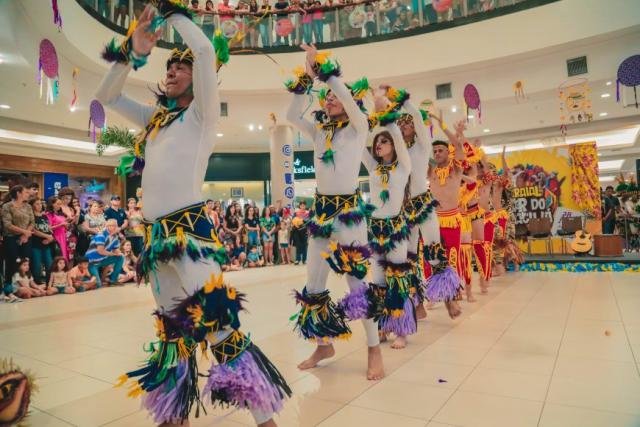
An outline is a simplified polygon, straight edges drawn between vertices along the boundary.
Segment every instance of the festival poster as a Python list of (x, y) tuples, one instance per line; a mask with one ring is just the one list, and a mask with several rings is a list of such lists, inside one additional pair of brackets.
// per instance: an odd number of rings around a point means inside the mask
[[(519, 151), (507, 152), (505, 156), (511, 173), (512, 189), (512, 201), (516, 225), (527, 225), (530, 219), (548, 217), (552, 222), (552, 234), (556, 232), (561, 226), (561, 218), (569, 216), (584, 216), (572, 198), (571, 165), (569, 147), (563, 146)], [(501, 155), (492, 155), (488, 158), (499, 169), (503, 168)]]

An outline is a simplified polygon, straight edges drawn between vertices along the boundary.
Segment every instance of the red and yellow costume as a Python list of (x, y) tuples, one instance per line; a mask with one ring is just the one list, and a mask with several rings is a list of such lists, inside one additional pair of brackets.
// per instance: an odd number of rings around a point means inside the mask
[(460, 256), (461, 233), (464, 221), (463, 217), (458, 208), (445, 211), (437, 211), (438, 220), (439, 222), (441, 239), (446, 251), (446, 256), (450, 266), (454, 267), (460, 276), (462, 278), (462, 274), (459, 256)]

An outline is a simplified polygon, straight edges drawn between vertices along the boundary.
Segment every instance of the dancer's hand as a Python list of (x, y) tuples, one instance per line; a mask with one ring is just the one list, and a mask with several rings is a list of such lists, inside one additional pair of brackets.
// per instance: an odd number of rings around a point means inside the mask
[(460, 120), (456, 122), (454, 126), (456, 133), (457, 136), (463, 136), (463, 133), (466, 129), (466, 125), (464, 120)]
[(316, 47), (312, 43), (311, 45), (305, 44), (301, 44), (300, 46), (306, 53), (306, 70), (309, 75), (314, 78), (316, 77), (316, 73), (313, 69), (314, 63), (315, 65), (316, 56), (318, 52)]
[(390, 103), (389, 99), (383, 96), (376, 96), (374, 100), (374, 108), (376, 112), (380, 112), (386, 110)]
[(155, 46), (162, 33), (162, 28), (159, 29), (154, 33), (147, 32), (155, 15), (155, 11), (151, 5), (148, 3), (144, 10), (140, 16), (138, 24), (134, 32), (131, 37), (133, 52), (139, 56), (147, 56)]

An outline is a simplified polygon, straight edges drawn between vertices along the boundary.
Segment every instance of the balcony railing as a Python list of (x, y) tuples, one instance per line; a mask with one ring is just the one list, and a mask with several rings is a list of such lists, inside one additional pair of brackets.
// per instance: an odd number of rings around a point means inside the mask
[[(442, 12), (435, 10), (432, 0), (365, 0), (355, 1), (311, 0), (305, 3), (298, 0), (272, 2), (268, 8), (239, 1), (236, 6), (225, 6), (221, 0), (213, 2), (199, 1), (194, 20), (210, 38), (218, 28), (230, 41), (230, 48), (240, 53), (256, 53), (254, 50), (280, 52), (298, 50), (294, 47), (302, 43), (313, 43), (326, 47), (334, 47), (380, 41), (440, 30), (483, 20), (554, 2), (560, 0), (452, 0), (450, 8)], [(140, 15), (146, 2), (138, 0), (76, 0), (80, 5), (97, 19), (114, 30), (124, 34), (132, 19)], [(173, 28), (165, 24), (160, 45), (169, 48), (183, 44), (180, 36)]]

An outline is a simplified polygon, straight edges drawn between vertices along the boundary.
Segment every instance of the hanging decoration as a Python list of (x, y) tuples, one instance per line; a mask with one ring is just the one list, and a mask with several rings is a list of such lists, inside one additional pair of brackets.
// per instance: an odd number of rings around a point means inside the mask
[(40, 44), (39, 51), (39, 55), (37, 81), (40, 87), (40, 98), (42, 98), (43, 90), (43, 73), (47, 81), (46, 100), (46, 104), (54, 104), (59, 95), (58, 59), (56, 50), (51, 41), (47, 39), (43, 39)]
[(58, 0), (52, 0), (53, 21), (56, 26), (57, 26), (59, 31), (62, 27), (62, 18), (59, 9), (58, 4)]
[(97, 129), (103, 130), (106, 126), (106, 117), (104, 108), (99, 101), (95, 99), (91, 101), (89, 111), (90, 111), (89, 126), (89, 135), (91, 136), (94, 143), (96, 142)]
[(578, 78), (565, 81), (558, 88), (558, 93), (560, 104), (560, 116), (561, 126), (560, 128), (562, 136), (567, 136), (567, 124), (586, 123), (593, 121), (593, 115), (591, 111), (590, 88), (589, 81), (585, 78)]
[(601, 203), (598, 164), (598, 157), (596, 143), (575, 144), (570, 146), (569, 151), (571, 162), (571, 175), (572, 199), (582, 211), (590, 217), (598, 219), (601, 217)]
[(467, 84), (464, 89), (463, 95), (466, 107), (467, 123), (469, 120), (469, 109), (478, 110), (477, 114), (478, 122), (482, 123), (481, 122), (481, 105), (480, 96), (478, 91), (476, 87), (472, 84)]
[(432, 2), (432, 6), (435, 11), (439, 13), (441, 13), (445, 12), (451, 8), (453, 3), (453, 0), (433, 0)]
[(620, 92), (620, 85), (629, 87), (633, 87), (634, 95), (635, 107), (639, 108), (637, 89), (637, 86), (640, 85), (640, 55), (634, 55), (625, 59), (620, 65), (617, 72), (617, 100), (619, 103), (621, 99)]
[(79, 69), (78, 67), (74, 67), (72, 73), (72, 95), (70, 103), (70, 107), (71, 111), (74, 111), (77, 106), (78, 101), (77, 84), (77, 80), (79, 73)]
[(526, 98), (524, 90), (524, 82), (520, 80), (519, 80), (514, 83), (513, 87), (514, 93), (516, 100), (516, 102), (519, 102), (519, 100), (525, 100)]

